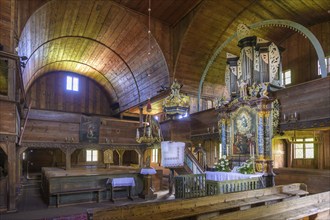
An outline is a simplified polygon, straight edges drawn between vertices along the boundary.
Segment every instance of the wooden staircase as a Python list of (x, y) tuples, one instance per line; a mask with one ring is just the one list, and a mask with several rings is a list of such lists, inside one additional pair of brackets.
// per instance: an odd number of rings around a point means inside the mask
[(184, 165), (185, 166), (174, 168), (173, 169), (177, 175), (198, 174), (200, 174), (204, 172), (204, 168), (202, 166), (191, 151), (187, 148), (185, 148)]

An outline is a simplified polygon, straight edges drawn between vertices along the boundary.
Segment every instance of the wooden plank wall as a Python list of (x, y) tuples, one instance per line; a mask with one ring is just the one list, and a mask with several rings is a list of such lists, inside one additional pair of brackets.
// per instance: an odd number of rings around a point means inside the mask
[[(282, 53), (283, 60), (282, 65), (283, 70), (291, 69), (292, 79), (292, 83), (293, 85), (305, 82), (311, 80), (319, 78), (318, 73), (317, 60), (318, 60), (316, 52), (314, 48), (307, 38), (298, 33), (296, 33), (282, 43), (280, 46), (287, 49)], [(316, 37), (319, 41), (326, 56), (330, 56), (330, 41), (329, 37), (330, 31), (330, 21), (324, 23), (316, 25), (310, 28), (311, 31)]]
[[(81, 113), (105, 115), (111, 115), (110, 100), (102, 88), (94, 81), (86, 77), (80, 75), (62, 72), (56, 72), (47, 74), (37, 79), (28, 91), (27, 94), (28, 99), (32, 102), (32, 108), (47, 110), (61, 111)], [(66, 75), (74, 76), (79, 78), (79, 92), (66, 90)]]
[[(26, 127), (23, 138), (23, 142), (30, 142), (65, 143), (79, 143), (79, 131), (81, 114), (79, 114), (39, 110), (32, 109)], [(101, 117), (101, 121), (99, 137), (99, 143), (104, 144), (108, 143), (136, 144), (135, 137), (136, 133), (136, 129), (139, 125), (139, 122), (121, 120), (113, 118)]]
[(194, 135), (199, 134), (203, 134), (208, 133), (208, 127), (211, 131), (214, 126), (217, 131), (218, 125), (218, 114), (213, 108), (208, 110), (207, 110), (190, 115), (191, 125), (191, 134)]
[(285, 89), (280, 90), (276, 92), (276, 96), (279, 100), (281, 107), (281, 123), (285, 125), (283, 118), (283, 114), (289, 115), (297, 112), (299, 119), (297, 124), (303, 122), (307, 121), (311, 121), (319, 119), (330, 119), (330, 101), (330, 77), (325, 77), (327, 78), (323, 78), (311, 81), (295, 86), (289, 87)]
[(13, 102), (4, 101), (0, 100), (0, 107), (1, 105), (0, 112), (0, 135), (1, 133), (6, 134), (10, 134), (15, 135), (16, 133), (16, 116), (17, 118), (16, 111), (16, 104)]

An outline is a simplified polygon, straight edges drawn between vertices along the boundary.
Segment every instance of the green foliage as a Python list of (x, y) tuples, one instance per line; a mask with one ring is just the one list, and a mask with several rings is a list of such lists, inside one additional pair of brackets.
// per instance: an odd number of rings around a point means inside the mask
[(242, 165), (237, 169), (238, 171), (239, 172), (243, 174), (251, 174), (255, 173), (254, 168), (253, 170), (253, 165), (254, 159), (252, 157), (249, 159), (245, 161), (247, 162), (242, 163)]
[(215, 168), (217, 171), (226, 172), (230, 172), (231, 170), (229, 166), (229, 162), (227, 158), (226, 159), (226, 155), (223, 156), (223, 157), (219, 159), (217, 163), (215, 163)]

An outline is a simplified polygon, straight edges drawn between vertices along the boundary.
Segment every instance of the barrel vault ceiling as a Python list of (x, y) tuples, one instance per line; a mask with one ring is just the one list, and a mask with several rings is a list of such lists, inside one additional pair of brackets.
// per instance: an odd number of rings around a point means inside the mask
[[(185, 0), (151, 0), (151, 18), (152, 22), (151, 35), (148, 34), (148, 10), (149, 0), (38, 0), (38, 5), (27, 17), (20, 31), (18, 48), (19, 56), (27, 56), (26, 65), (22, 72), (26, 91), (37, 78), (48, 72), (65, 71), (77, 73), (91, 78), (97, 82), (107, 91), (112, 103), (119, 102), (120, 111), (124, 111), (143, 103), (150, 97), (159, 96), (159, 90), (169, 87), (173, 78), (177, 78), (183, 85), (183, 91), (197, 96), (199, 82), (208, 62), (217, 48), (229, 37), (235, 33), (238, 24), (243, 23), (247, 25), (270, 19), (284, 19), (294, 21), (307, 27), (330, 20), (330, 5), (328, 0)], [(212, 98), (222, 94), (224, 86), (225, 57), (227, 52), (238, 55), (237, 40), (233, 40), (214, 61), (208, 70), (203, 89), (203, 96)], [(295, 32), (284, 27), (266, 27), (258, 30), (257, 35), (263, 38), (279, 44)], [(17, 0), (22, 8), (28, 7), (29, 1)], [(169, 34), (160, 37), (156, 37), (155, 31), (162, 31)], [(150, 48), (152, 52), (149, 56)]]

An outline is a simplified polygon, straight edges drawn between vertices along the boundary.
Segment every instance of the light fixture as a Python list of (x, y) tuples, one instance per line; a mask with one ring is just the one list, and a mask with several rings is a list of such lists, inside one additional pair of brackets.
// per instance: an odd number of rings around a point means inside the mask
[(283, 116), (284, 122), (288, 123), (293, 122), (297, 122), (299, 119), (299, 114), (296, 112), (292, 113), (291, 113), (287, 115), (285, 113)]
[(144, 123), (143, 127), (137, 128), (136, 137), (136, 141), (139, 143), (144, 143), (150, 145), (150, 144), (159, 143), (161, 142), (161, 134), (160, 127), (158, 122), (154, 117), (150, 115), (146, 115), (146, 120)]

